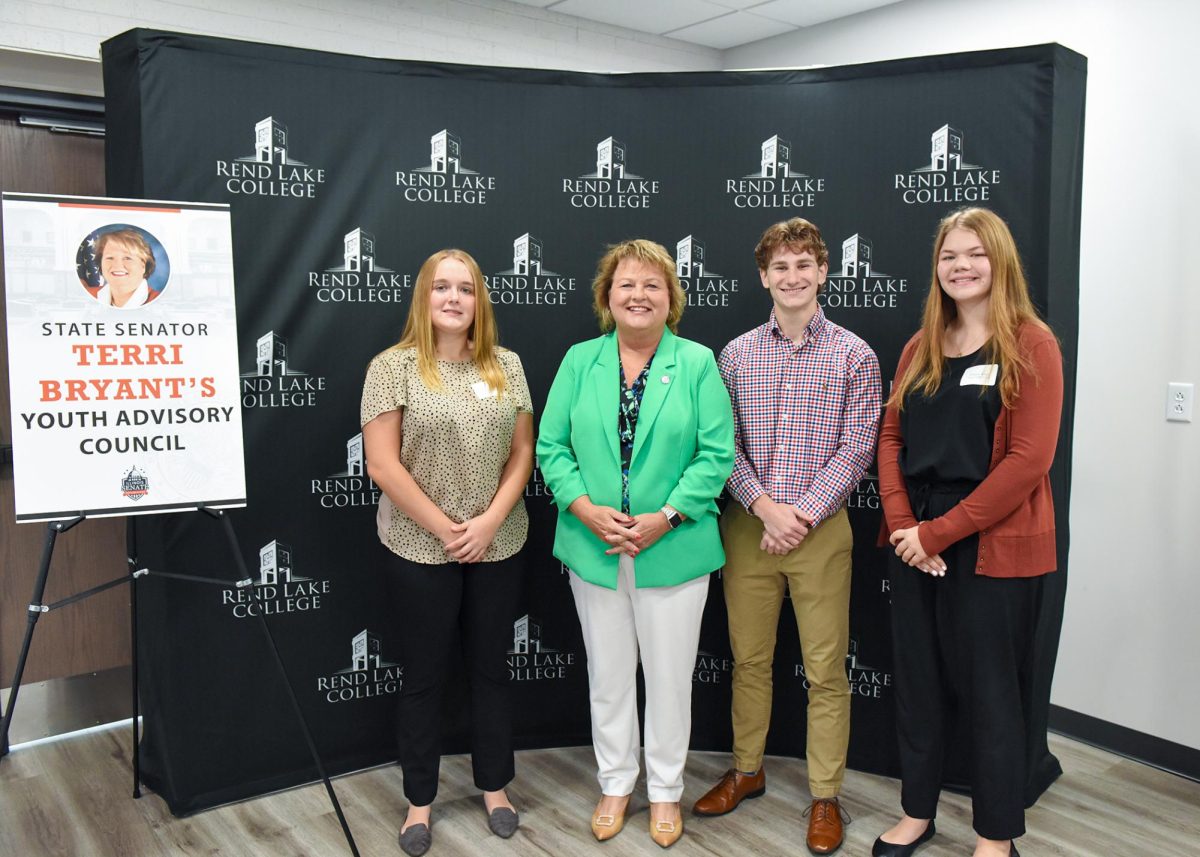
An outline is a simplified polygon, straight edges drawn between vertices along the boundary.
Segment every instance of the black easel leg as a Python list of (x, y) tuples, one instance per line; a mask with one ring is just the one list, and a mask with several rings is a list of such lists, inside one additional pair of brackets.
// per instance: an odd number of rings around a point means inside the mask
[[(265, 616), (260, 611), (259, 616), (260, 624), (266, 636), (279, 672), (317, 770), (324, 785), (353, 857), (359, 857), (359, 852), (329, 777), (326, 772), (283, 661)], [(250, 576), (229, 516), (224, 511), (202, 508), (206, 513), (214, 517), (220, 518), (238, 570), (239, 579), (245, 580)]]
[(133, 782), (132, 798), (136, 799), (141, 797), (140, 782), (140, 746), (139, 721), (140, 715), (139, 690), (137, 616), (138, 564), (136, 530), (136, 518), (131, 516), (126, 519), (126, 538), (128, 571), (130, 575), (130, 628), (131, 650), (131, 668), (132, 756)]
[(42, 603), (55, 543), (58, 535), (64, 528), (62, 522), (51, 522), (47, 526), (41, 562), (27, 616), (27, 626), (12, 682), (10, 693), (5, 710), (0, 738), (0, 758), (9, 753), (9, 730), (29, 651), (34, 630), (42, 612)]

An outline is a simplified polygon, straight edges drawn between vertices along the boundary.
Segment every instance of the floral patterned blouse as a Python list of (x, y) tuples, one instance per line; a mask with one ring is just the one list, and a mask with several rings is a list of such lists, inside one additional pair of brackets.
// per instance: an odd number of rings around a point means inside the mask
[(655, 355), (651, 356), (631, 386), (627, 387), (623, 368), (618, 360), (621, 395), (619, 399), (618, 432), (620, 445), (622, 476), (622, 513), (628, 515), (630, 511), (629, 484), (629, 477), (637, 420), (649, 371)]

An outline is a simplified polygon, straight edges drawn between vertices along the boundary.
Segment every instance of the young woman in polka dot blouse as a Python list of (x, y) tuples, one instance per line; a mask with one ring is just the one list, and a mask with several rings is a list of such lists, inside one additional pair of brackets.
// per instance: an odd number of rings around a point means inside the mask
[(522, 497), (533, 461), (532, 402), (518, 355), (498, 347), (493, 314), (481, 270), (470, 254), (454, 249), (436, 252), (421, 266), (401, 342), (373, 358), (364, 385), (361, 414), (368, 473), (382, 491), (378, 522), (396, 605), (405, 677), (398, 704), (399, 757), (410, 807), (400, 835), (401, 848), (410, 855), (421, 855), (431, 846), (430, 817), (439, 777), (441, 700), (451, 652), (461, 646), (469, 673), (474, 782), (483, 792), (491, 831), (506, 837), (515, 832), (519, 820), (504, 790), (514, 774), (506, 653), (518, 607), (523, 567), (520, 553), (529, 524)]

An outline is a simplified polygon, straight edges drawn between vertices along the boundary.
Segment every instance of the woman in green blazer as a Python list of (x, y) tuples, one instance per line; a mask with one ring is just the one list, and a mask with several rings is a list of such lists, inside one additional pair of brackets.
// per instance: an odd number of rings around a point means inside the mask
[(732, 408), (710, 349), (674, 334), (685, 303), (672, 258), (660, 244), (640, 239), (613, 245), (601, 260), (593, 286), (595, 308), (605, 335), (573, 346), (564, 358), (551, 389), (541, 421), (537, 451), (542, 473), (559, 509), (554, 554), (571, 569), (571, 584), (587, 650), (593, 737), (602, 796), (590, 823), (597, 840), (609, 839), (621, 830), (628, 801), (639, 772), (636, 673), (639, 655), (646, 679), (645, 749), (652, 839), (665, 848), (677, 841), (683, 830), (679, 802), (690, 731), (691, 685), (709, 574), (724, 564), (715, 501), (734, 465)]

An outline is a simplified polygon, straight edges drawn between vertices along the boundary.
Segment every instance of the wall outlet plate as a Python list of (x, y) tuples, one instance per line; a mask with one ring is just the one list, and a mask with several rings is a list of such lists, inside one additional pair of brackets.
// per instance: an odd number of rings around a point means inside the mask
[(1185, 422), (1191, 422), (1193, 413), (1194, 387), (1193, 383), (1169, 382), (1166, 409), (1166, 421)]

